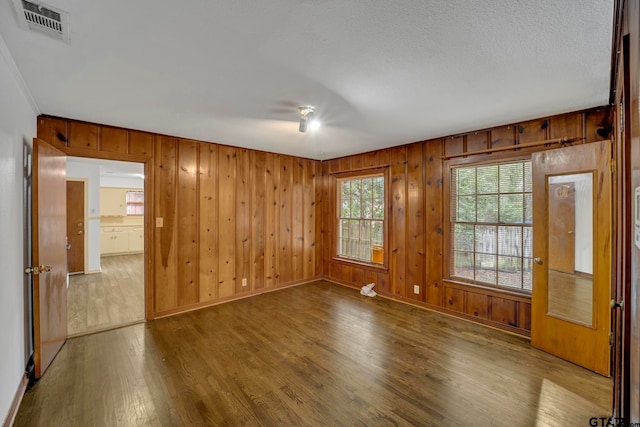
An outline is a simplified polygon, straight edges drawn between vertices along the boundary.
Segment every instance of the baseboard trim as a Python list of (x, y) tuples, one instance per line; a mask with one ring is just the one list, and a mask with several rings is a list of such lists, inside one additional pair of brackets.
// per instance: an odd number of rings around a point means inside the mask
[(29, 380), (26, 374), (24, 374), (21, 380), (6, 418), (3, 424), (3, 427), (8, 427), (12, 426), (16, 416), (21, 403), (23, 397), (26, 391), (29, 381)]

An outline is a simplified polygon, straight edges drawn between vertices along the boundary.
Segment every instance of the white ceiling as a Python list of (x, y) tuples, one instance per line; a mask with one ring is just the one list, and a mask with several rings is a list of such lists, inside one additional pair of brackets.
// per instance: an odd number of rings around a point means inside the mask
[[(613, 5), (612, 0), (585, 0), (578, 3), (565, 0), (407, 0), (399, 2), (380, 0), (233, 0), (114, 0), (108, 1), (50, 0), (46, 3), (70, 13), (71, 44), (19, 28), (10, 0), (0, 0), (0, 33), (41, 113), (316, 159), (326, 159), (543, 116), (602, 105), (608, 103)], [(297, 105), (313, 104), (324, 126), (314, 132), (298, 133)]]

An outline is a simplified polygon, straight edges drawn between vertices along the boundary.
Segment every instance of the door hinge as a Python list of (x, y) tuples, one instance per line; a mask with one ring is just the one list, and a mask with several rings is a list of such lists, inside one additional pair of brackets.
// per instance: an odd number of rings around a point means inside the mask
[(616, 160), (612, 158), (610, 161), (610, 169), (611, 173), (615, 173), (616, 171)]
[(612, 346), (614, 345), (614, 334), (610, 332), (609, 335), (609, 345)]

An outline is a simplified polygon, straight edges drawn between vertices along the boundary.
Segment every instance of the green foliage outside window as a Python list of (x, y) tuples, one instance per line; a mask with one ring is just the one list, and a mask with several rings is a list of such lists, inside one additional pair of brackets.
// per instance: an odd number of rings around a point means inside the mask
[(385, 206), (384, 175), (371, 175), (369, 176), (338, 180), (338, 256), (371, 263), (382, 263), (382, 256), (384, 240), (384, 224)]
[(482, 283), (524, 290), (532, 290), (532, 209), (531, 164), (529, 160), (509, 163), (459, 167), (451, 169), (451, 215), (452, 255), (450, 265), (450, 276)]

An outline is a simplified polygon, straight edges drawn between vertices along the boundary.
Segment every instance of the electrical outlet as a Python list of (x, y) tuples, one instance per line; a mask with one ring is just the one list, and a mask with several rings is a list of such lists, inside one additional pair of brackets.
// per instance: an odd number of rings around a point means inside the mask
[(242, 286), (245, 287), (247, 286), (247, 280), (246, 278), (242, 278)]
[(418, 294), (420, 293), (420, 289), (419, 285), (414, 285), (414, 294)]

